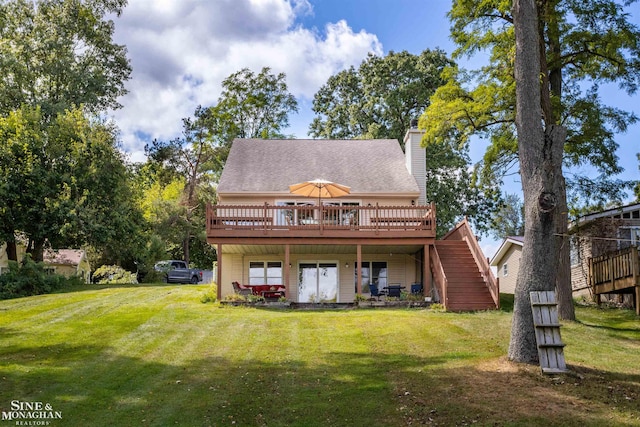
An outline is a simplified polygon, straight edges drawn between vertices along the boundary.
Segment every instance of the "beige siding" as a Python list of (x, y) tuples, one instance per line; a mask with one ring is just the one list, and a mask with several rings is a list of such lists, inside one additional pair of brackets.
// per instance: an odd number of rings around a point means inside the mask
[[(497, 277), (499, 280), (501, 293), (513, 294), (515, 291), (516, 281), (519, 269), (522, 247), (514, 244), (509, 249), (498, 264)], [(507, 265), (507, 275), (504, 274), (504, 266)]]
[[(289, 280), (290, 284), (289, 299), (293, 301), (298, 301), (298, 263), (303, 262), (337, 262), (339, 283), (338, 296), (338, 302), (352, 302), (355, 298), (355, 270), (356, 256), (347, 254), (338, 255), (334, 254), (290, 254), (291, 267)], [(248, 283), (249, 262), (254, 261), (279, 261), (283, 263), (283, 274), (284, 272), (284, 254), (260, 256), (222, 253), (222, 297), (233, 293), (232, 281), (237, 281), (244, 284)], [(363, 254), (363, 261), (373, 262), (378, 261), (386, 261), (388, 270), (388, 282), (401, 284), (406, 287), (406, 292), (410, 291), (410, 284), (416, 281), (416, 272), (415, 261), (411, 256), (398, 254), (388, 255), (371, 255)]]

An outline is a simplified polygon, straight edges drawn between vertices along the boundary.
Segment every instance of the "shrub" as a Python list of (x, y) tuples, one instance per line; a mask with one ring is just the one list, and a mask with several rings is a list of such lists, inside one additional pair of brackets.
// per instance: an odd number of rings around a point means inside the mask
[(136, 274), (128, 271), (119, 266), (113, 265), (103, 265), (94, 272), (93, 277), (94, 283), (101, 284), (138, 284)]
[(9, 263), (9, 270), (7, 273), (0, 275), (0, 299), (9, 299), (50, 293), (74, 285), (78, 285), (83, 283), (81, 278), (77, 277), (66, 278), (65, 276), (48, 273), (45, 269), (45, 264), (34, 262), (27, 254), (22, 263), (13, 261)]
[[(200, 300), (203, 303), (217, 302), (217, 285), (214, 284), (213, 283), (203, 295)], [(225, 300), (227, 299), (226, 297)]]

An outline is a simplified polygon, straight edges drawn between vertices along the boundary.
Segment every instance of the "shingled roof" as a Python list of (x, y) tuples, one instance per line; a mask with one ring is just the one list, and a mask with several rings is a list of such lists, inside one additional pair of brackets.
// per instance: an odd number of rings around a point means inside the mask
[(289, 193), (288, 185), (315, 179), (323, 179), (346, 185), (351, 187), (351, 194), (386, 194), (419, 195), (419, 189), (415, 179), (407, 170), (403, 153), (398, 142), (391, 139), (367, 140), (282, 140), (237, 139), (233, 143), (218, 188), (218, 194), (247, 193)]

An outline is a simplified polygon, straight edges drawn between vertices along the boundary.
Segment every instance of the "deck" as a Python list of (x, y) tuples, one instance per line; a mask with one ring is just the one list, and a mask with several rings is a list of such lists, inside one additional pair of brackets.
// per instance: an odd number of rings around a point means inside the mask
[(283, 238), (287, 239), (304, 238), (323, 238), (358, 239), (369, 238), (382, 239), (405, 238), (410, 237), (416, 239), (435, 238), (435, 210), (433, 205), (421, 206), (360, 206), (352, 205), (334, 206), (330, 205), (286, 206), (277, 206), (266, 204), (258, 206), (238, 205), (209, 205), (207, 211), (206, 230), (209, 241), (221, 241), (240, 238)]
[(598, 296), (603, 294), (620, 293), (634, 293), (636, 314), (640, 315), (640, 261), (638, 253), (638, 248), (634, 246), (617, 251), (611, 252), (589, 259), (589, 282), (594, 295)]

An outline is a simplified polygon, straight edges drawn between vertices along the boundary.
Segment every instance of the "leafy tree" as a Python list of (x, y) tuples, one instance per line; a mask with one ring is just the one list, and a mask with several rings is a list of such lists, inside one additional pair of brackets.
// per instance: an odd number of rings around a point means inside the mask
[(69, 111), (49, 122), (43, 117), (39, 108), (24, 107), (0, 119), (0, 137), (4, 142), (0, 147), (0, 185), (2, 196), (0, 207), (7, 221), (5, 237), (10, 238), (19, 230), (28, 236), (28, 250), (36, 261), (41, 261), (46, 241), (56, 248), (65, 245), (85, 246), (90, 245), (120, 261), (127, 253), (122, 244), (125, 240), (131, 248), (143, 225), (129, 185), (129, 176), (122, 153), (117, 149), (115, 128), (107, 124), (88, 120), (80, 110)]
[(502, 239), (508, 236), (522, 236), (524, 232), (524, 208), (522, 200), (515, 194), (506, 194), (503, 201), (493, 215), (492, 222), (491, 232), (496, 239)]
[(357, 70), (353, 66), (330, 77), (314, 96), (313, 111), (317, 114), (310, 126), (309, 135), (318, 138), (343, 139), (366, 138), (391, 138), (403, 142), (405, 132), (409, 129), (412, 120), (416, 119), (429, 104), (429, 99), (435, 91), (444, 81), (440, 76), (444, 68), (453, 64), (442, 50), (427, 50), (418, 55), (414, 55), (405, 51), (397, 53), (391, 51), (385, 58), (371, 54), (362, 62)]
[[(357, 68), (351, 67), (330, 77), (314, 96), (313, 109), (316, 114), (308, 132), (314, 137), (341, 139), (368, 138), (385, 138), (396, 139), (402, 144), (404, 136), (412, 121), (424, 111), (437, 87), (445, 82), (440, 76), (444, 68), (453, 65), (442, 50), (426, 50), (419, 55), (414, 55), (405, 51), (397, 53), (391, 52), (383, 58), (371, 54)], [(438, 205), (438, 235), (442, 235), (464, 216), (468, 216), (479, 229), (488, 221), (484, 214), (489, 211), (494, 198), (474, 184), (474, 174), (470, 172), (467, 146), (451, 144), (447, 141), (427, 145), (427, 198)]]
[[(158, 234), (162, 236), (168, 244), (180, 242), (180, 257), (189, 263), (191, 256), (190, 250), (194, 240), (201, 240), (206, 244), (205, 227), (206, 203), (215, 200), (215, 194), (212, 189), (213, 177), (212, 171), (218, 157), (213, 142), (213, 135), (210, 129), (211, 109), (197, 107), (194, 119), (183, 119), (183, 136), (167, 142), (155, 141), (145, 147), (149, 160), (159, 173), (155, 176), (160, 179), (164, 174), (165, 180), (154, 181), (148, 190), (165, 195), (153, 199), (153, 213)], [(204, 257), (200, 256), (200, 260), (210, 265), (214, 259), (210, 255)], [(205, 244), (198, 247), (202, 250), (208, 246)], [(169, 246), (168, 251), (175, 253)]]
[[(3, 161), (17, 156), (18, 169), (13, 170), (5, 164), (1, 177), (2, 189), (0, 240), (7, 241), (9, 258), (16, 260), (15, 233), (26, 223), (30, 228), (30, 248), (39, 259), (45, 236), (52, 239), (60, 232), (59, 227), (66, 209), (74, 209), (70, 202), (63, 199), (68, 190), (65, 175), (66, 160), (56, 158), (68, 154), (61, 133), (62, 122), (58, 119), (78, 108), (90, 113), (118, 107), (117, 97), (125, 93), (124, 83), (129, 77), (131, 71), (124, 47), (113, 43), (113, 23), (107, 16), (120, 14), (127, 0), (5, 0), (0, 3), (0, 113), (3, 130), (14, 143), (0, 146)], [(26, 204), (22, 205), (8, 203), (18, 199)], [(49, 202), (44, 210), (39, 208), (44, 200)], [(29, 194), (21, 194), (26, 187)]]
[(106, 17), (120, 14), (127, 0), (5, 0), (0, 3), (0, 103), (0, 115), (4, 115), (24, 104), (40, 107), (44, 118), (52, 118), (66, 110), (83, 105), (88, 111), (96, 113), (106, 109), (118, 107), (117, 98), (126, 92), (124, 82), (129, 78), (131, 71), (124, 46), (113, 43), (114, 23)]
[[(564, 152), (564, 167), (592, 165), (599, 174), (596, 180), (578, 176), (568, 182), (569, 187), (581, 188), (573, 194), (591, 197), (606, 189), (610, 197), (617, 197), (630, 183), (608, 179), (620, 171), (616, 151), (618, 147), (614, 137), (639, 119), (635, 114), (605, 105), (599, 97), (600, 86), (605, 83), (616, 83), (629, 93), (635, 93), (640, 75), (640, 63), (637, 59), (640, 52), (640, 33), (624, 11), (624, 6), (633, 2), (620, 3), (613, 0), (604, 0), (596, 2), (543, 0), (538, 2), (542, 89), (541, 99), (542, 117), (547, 125), (562, 124), (567, 130)], [(506, 171), (518, 163), (517, 141), (515, 135), (515, 97), (516, 87), (513, 69), (515, 46), (511, 2), (500, 1), (455, 0), (449, 14), (452, 24), (452, 37), (459, 47), (455, 56), (472, 55), (485, 49), (490, 52), (490, 64), (475, 72), (468, 72), (452, 67), (445, 71), (447, 83), (436, 91), (430, 106), (421, 120), (421, 127), (426, 128), (427, 140), (452, 139), (465, 144), (473, 134), (485, 137), (491, 141), (483, 162), (482, 178), (491, 182), (499, 181)], [(563, 318), (574, 318), (571, 294), (569, 264), (569, 248), (565, 239), (557, 245), (559, 264), (557, 289), (559, 295), (560, 313)], [(564, 177), (558, 176), (557, 234), (564, 235), (567, 229), (567, 200)]]
[(211, 120), (215, 119), (216, 123), (212, 123), (226, 142), (230, 142), (233, 138), (258, 138), (265, 139), (286, 137), (282, 132), (289, 124), (289, 113), (298, 111), (296, 98), (288, 92), (285, 73), (271, 74), (269, 67), (264, 67), (257, 75), (247, 68), (232, 74), (221, 83), (223, 89), (216, 106), (212, 107)]
[(554, 210), (558, 209), (558, 182), (562, 175), (562, 158), (566, 131), (564, 127), (542, 122), (544, 91), (540, 82), (541, 64), (539, 13), (536, 0), (514, 0), (513, 14), (516, 45), (514, 67), (516, 98), (516, 120), (518, 147), (525, 206), (525, 228), (523, 249), (517, 278), (514, 301), (514, 310), (508, 355), (511, 360), (529, 363), (538, 362), (535, 328), (529, 297), (531, 291), (553, 290), (555, 280), (556, 254), (548, 248), (554, 248), (555, 217)]

